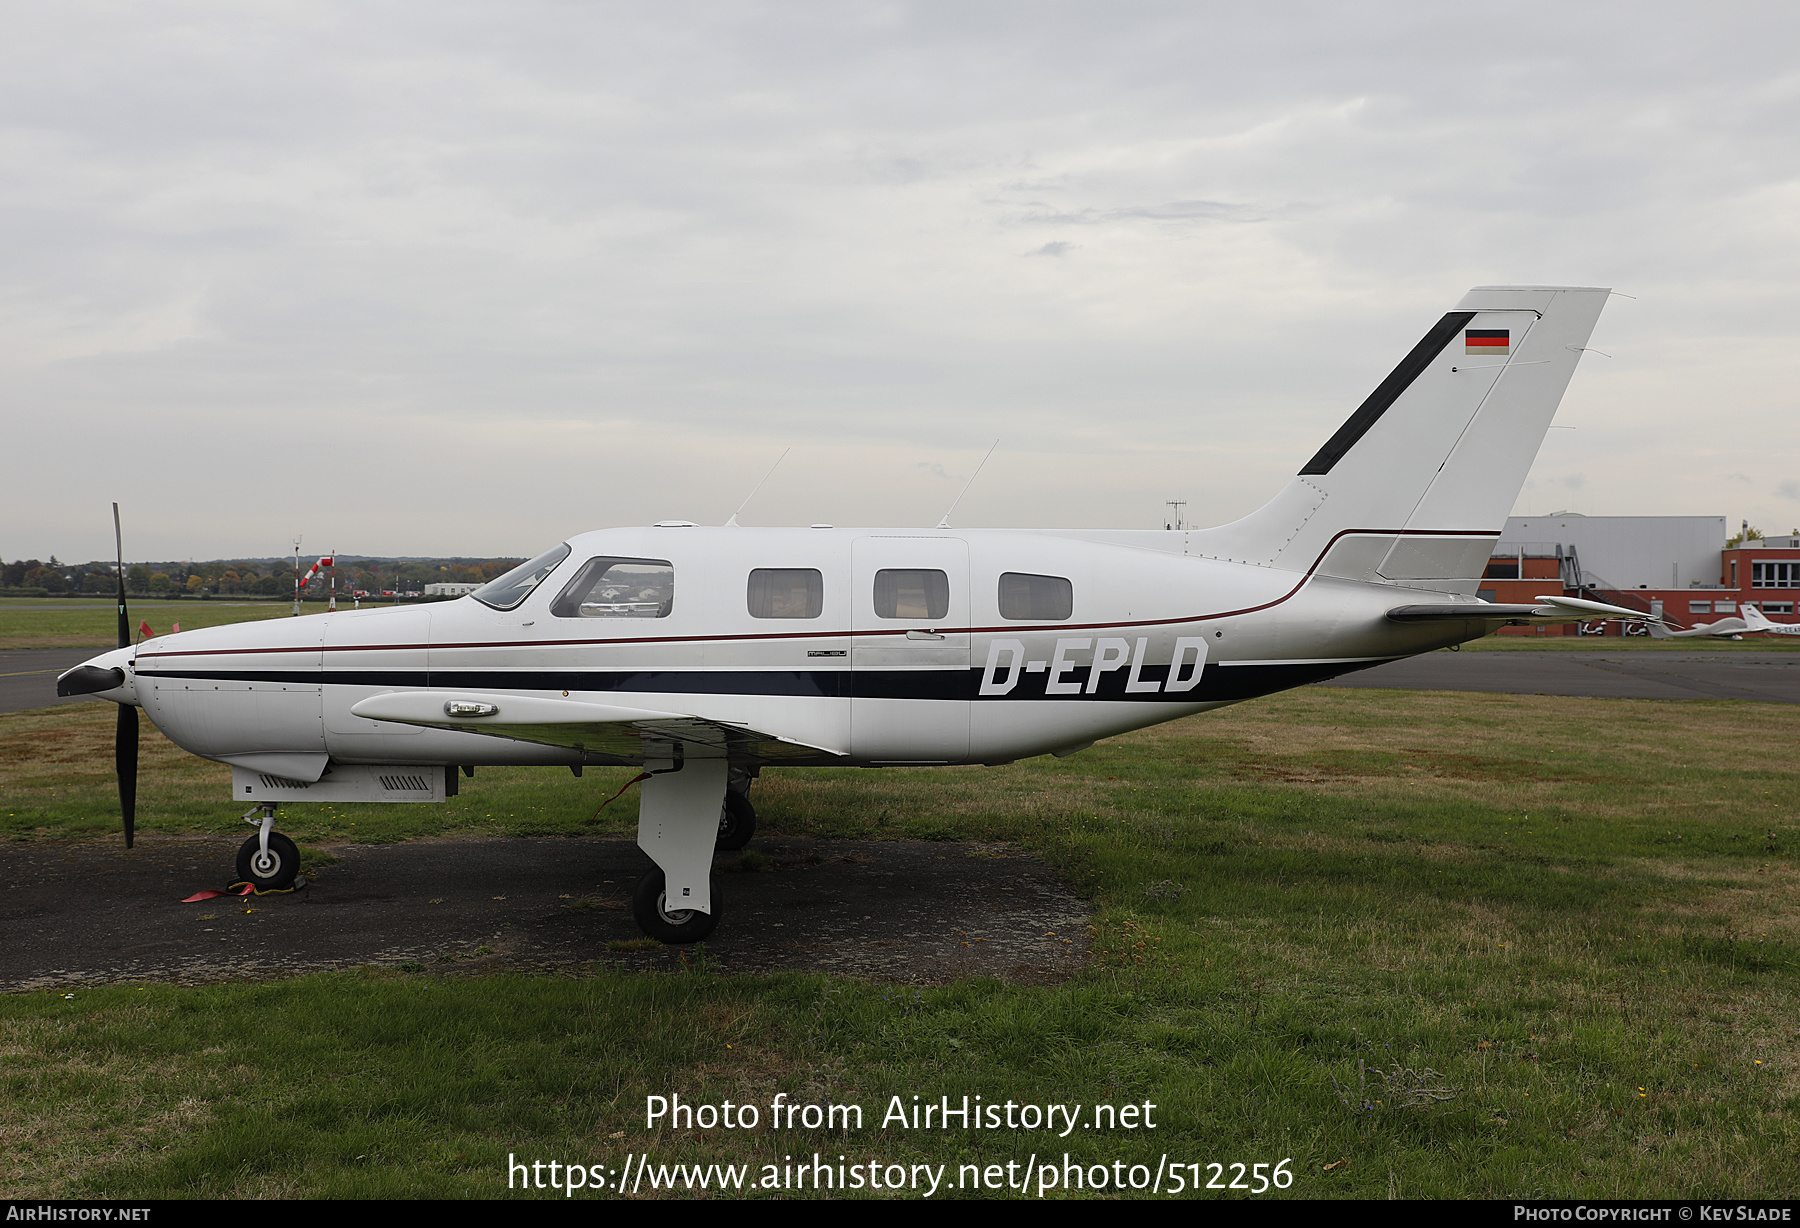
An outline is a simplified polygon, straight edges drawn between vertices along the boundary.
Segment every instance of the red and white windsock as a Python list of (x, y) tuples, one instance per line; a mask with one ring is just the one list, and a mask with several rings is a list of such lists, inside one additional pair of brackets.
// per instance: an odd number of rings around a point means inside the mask
[(333, 557), (325, 556), (320, 558), (307, 572), (300, 582), (300, 588), (304, 589), (316, 575), (326, 568), (333, 566)]

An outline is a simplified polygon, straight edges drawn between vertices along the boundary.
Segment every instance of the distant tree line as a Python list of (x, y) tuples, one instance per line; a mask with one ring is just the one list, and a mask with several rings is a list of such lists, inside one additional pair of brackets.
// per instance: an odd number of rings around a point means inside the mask
[[(134, 563), (126, 568), (126, 588), (130, 595), (163, 597), (210, 596), (292, 598), (295, 578), (292, 560), (248, 559), (205, 562)], [(337, 591), (342, 598), (354, 591), (421, 591), (426, 583), (484, 583), (521, 562), (520, 558), (399, 560), (346, 558), (337, 566)], [(21, 595), (111, 594), (117, 591), (116, 565), (105, 560), (76, 565), (61, 562), (53, 556), (46, 561), (27, 559), (0, 563), (0, 592)], [(332, 584), (329, 570), (314, 577), (302, 595), (309, 600), (324, 599)], [(312, 560), (302, 557), (302, 570), (311, 566)]]

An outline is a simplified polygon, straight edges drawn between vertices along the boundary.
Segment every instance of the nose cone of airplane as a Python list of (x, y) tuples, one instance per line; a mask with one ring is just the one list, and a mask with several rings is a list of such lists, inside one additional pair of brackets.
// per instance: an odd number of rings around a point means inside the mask
[(126, 647), (109, 651), (60, 675), (57, 681), (57, 692), (60, 697), (90, 696), (125, 704), (138, 705), (133, 667), (134, 648)]

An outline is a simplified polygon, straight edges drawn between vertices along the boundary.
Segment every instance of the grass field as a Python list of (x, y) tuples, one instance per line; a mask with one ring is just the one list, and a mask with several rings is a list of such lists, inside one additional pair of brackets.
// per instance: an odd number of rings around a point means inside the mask
[[(765, 830), (819, 835), (1008, 841), (1041, 851), (1093, 902), (1095, 961), (1049, 989), (979, 981), (923, 990), (816, 976), (722, 977), (698, 954), (682, 973), (455, 979), (404, 967), (199, 989), (154, 985), (0, 996), (0, 1196), (499, 1196), (509, 1157), (619, 1168), (630, 1154), (676, 1163), (781, 1164), (784, 1156), (960, 1166), (1071, 1156), (1088, 1163), (1209, 1165), (1291, 1162), (1291, 1195), (1319, 1197), (1779, 1197), (1792, 1195), (1800, 1132), (1800, 893), (1794, 870), (1800, 711), (1786, 706), (1305, 689), (1104, 743), (1081, 755), (996, 768), (769, 772), (755, 794)], [(111, 708), (95, 703), (0, 718), (0, 838), (41, 841), (92, 836), (116, 826), (109, 762)], [(455, 830), (543, 837), (577, 832), (626, 773), (484, 770), (444, 807), (291, 807), (282, 825), (300, 840), (398, 840)], [(879, 1128), (891, 1095), (1025, 1104), (1155, 1104), (1155, 1130), (921, 1132)], [(147, 733), (139, 828), (159, 832), (236, 830), (222, 769), (190, 760)], [(764, 1105), (756, 1131), (647, 1129), (644, 1097), (674, 1092), (690, 1102)], [(769, 1131), (766, 1106), (778, 1092), (802, 1102), (863, 1106), (864, 1128)], [(631, 794), (604, 813), (616, 832), (634, 825)]]
[[(107, 599), (18, 599), (0, 602), (0, 649), (67, 647), (114, 647), (117, 639), (116, 603)], [(148, 621), (155, 632), (166, 634), (177, 621), (186, 630), (232, 623), (291, 616), (292, 602), (234, 602), (227, 600), (187, 600), (158, 602), (152, 599), (131, 599), (128, 606), (134, 639), (139, 622)], [(324, 612), (324, 603), (303, 603), (305, 613)]]

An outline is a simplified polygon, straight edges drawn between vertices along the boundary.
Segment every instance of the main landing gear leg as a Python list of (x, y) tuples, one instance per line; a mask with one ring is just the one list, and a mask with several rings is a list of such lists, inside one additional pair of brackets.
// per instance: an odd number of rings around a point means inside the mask
[(238, 881), (251, 883), (259, 890), (283, 890), (293, 885), (299, 869), (299, 856), (297, 847), (290, 838), (272, 830), (277, 808), (274, 803), (264, 803), (258, 807), (254, 807), (243, 816), (245, 822), (259, 825), (259, 833), (249, 838), (240, 848), (236, 864)]
[(719, 916), (719, 900), (712, 883), (711, 866), (725, 792), (728, 766), (724, 759), (692, 759), (646, 762), (645, 769), (653, 775), (642, 786), (638, 843), (657, 865), (639, 881), (633, 899), (634, 918), (646, 935), (670, 945), (700, 942), (713, 931)]
[(755, 833), (756, 815), (748, 795), (754, 775), (752, 770), (741, 767), (734, 767), (729, 770), (715, 847), (722, 851), (739, 851), (747, 845)]

